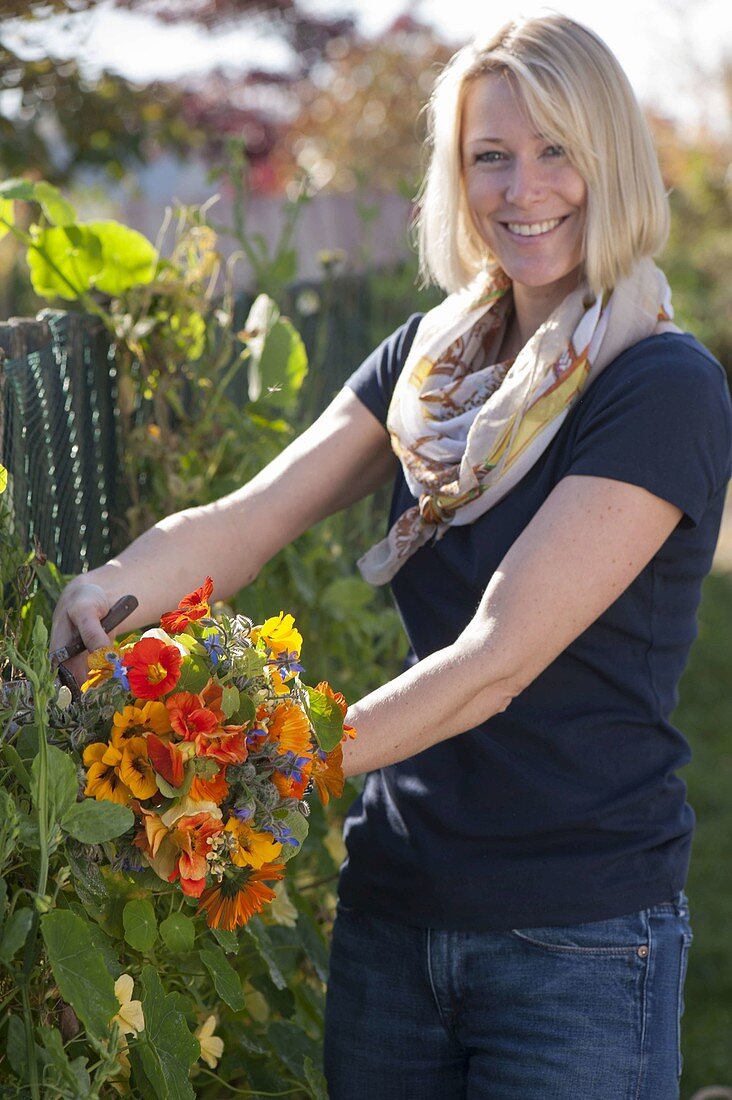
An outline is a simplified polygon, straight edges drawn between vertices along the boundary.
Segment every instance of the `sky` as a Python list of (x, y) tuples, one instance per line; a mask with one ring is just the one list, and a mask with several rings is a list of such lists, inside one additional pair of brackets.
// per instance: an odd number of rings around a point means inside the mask
[[(602, 36), (623, 64), (640, 99), (690, 124), (705, 122), (717, 128), (728, 125), (721, 97), (710, 94), (707, 74), (718, 65), (725, 50), (732, 51), (732, 15), (727, 0), (582, 0), (557, 0), (552, 8), (587, 23)], [(134, 80), (171, 79), (198, 74), (216, 66), (287, 68), (288, 50), (275, 36), (253, 22), (244, 27), (211, 35), (192, 25), (164, 26), (145, 16), (104, 9), (95, 13), (45, 21), (32, 31), (15, 32), (5, 24), (2, 37), (24, 53), (78, 57), (91, 73), (108, 67)], [(483, 1), (469, 0), (357, 0), (347, 5), (329, 0), (303, 0), (303, 6), (317, 13), (338, 16), (354, 14), (366, 34), (384, 31), (395, 18), (406, 10), (423, 21), (433, 24), (443, 37), (459, 45), (483, 27), (494, 28), (516, 15), (538, 10), (518, 0)], [(483, 22), (476, 20), (476, 10), (484, 12)]]

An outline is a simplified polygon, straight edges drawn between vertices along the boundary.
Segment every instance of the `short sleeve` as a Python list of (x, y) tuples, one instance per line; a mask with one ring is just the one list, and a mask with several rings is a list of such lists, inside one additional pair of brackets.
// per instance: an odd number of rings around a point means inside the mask
[(385, 426), (388, 410), (395, 385), (412, 345), (416, 331), (423, 314), (414, 314), (408, 320), (378, 346), (346, 381), (345, 385), (349, 387), (380, 422)]
[(684, 526), (698, 525), (713, 495), (732, 477), (732, 408), (727, 380), (721, 367), (692, 336), (670, 334), (648, 338), (624, 353), (599, 376), (578, 404), (576, 431), (569, 467), (564, 474), (600, 476), (635, 484), (679, 507), (685, 514)]

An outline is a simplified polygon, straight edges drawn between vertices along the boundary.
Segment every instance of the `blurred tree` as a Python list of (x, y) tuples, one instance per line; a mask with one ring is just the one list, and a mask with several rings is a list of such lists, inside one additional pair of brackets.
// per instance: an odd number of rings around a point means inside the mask
[(334, 190), (350, 192), (367, 181), (370, 189), (401, 190), (412, 196), (421, 174), (421, 146), (424, 135), (423, 110), (436, 76), (452, 52), (431, 27), (404, 14), (375, 40), (342, 36), (335, 37), (325, 46), (324, 57), (296, 86), (301, 111), (294, 119), (289, 143), (293, 161), (312, 174), (316, 183)]

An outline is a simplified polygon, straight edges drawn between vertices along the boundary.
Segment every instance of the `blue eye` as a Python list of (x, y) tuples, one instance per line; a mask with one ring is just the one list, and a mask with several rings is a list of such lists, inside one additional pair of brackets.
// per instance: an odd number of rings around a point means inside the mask
[(499, 163), (504, 158), (505, 154), (496, 150), (492, 150), (481, 153), (475, 155), (475, 163), (485, 163), (492, 164)]
[(562, 146), (558, 145), (550, 145), (545, 151), (545, 155), (552, 157), (557, 157), (564, 156), (565, 152)]

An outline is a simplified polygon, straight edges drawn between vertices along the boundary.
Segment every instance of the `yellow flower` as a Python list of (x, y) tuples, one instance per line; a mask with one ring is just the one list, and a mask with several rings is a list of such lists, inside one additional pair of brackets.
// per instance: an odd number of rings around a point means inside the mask
[(213, 1034), (216, 1024), (216, 1017), (212, 1013), (196, 1030), (195, 1035), (199, 1042), (201, 1051), (200, 1058), (205, 1061), (210, 1068), (214, 1069), (222, 1055), (224, 1047), (223, 1039)]
[(81, 691), (85, 692), (111, 678), (114, 671), (114, 665), (107, 655), (120, 653), (116, 645), (108, 645), (90, 652), (88, 659), (88, 669), (87, 678), (81, 686)]
[(148, 751), (146, 739), (142, 736), (131, 737), (125, 741), (119, 768), (119, 777), (137, 799), (146, 799), (152, 797), (158, 790), (154, 771), (148, 757)]
[(111, 738), (112, 743), (121, 751), (124, 747), (123, 742), (129, 738), (139, 736), (152, 731), (160, 737), (170, 733), (171, 729), (168, 712), (166, 705), (158, 700), (150, 700), (141, 705), (129, 705), (124, 707), (122, 713), (115, 712), (113, 716), (113, 726)]
[(233, 835), (237, 841), (237, 847), (231, 852), (231, 859), (236, 866), (259, 869), (266, 863), (274, 862), (281, 852), (282, 844), (273, 839), (272, 834), (265, 832), (257, 832), (244, 822), (234, 817), (230, 817), (225, 826), (225, 830)]
[(142, 1006), (140, 1000), (131, 1000), (134, 986), (133, 977), (126, 972), (118, 978), (114, 985), (115, 994), (120, 1005), (120, 1010), (113, 1018), (113, 1022), (117, 1023), (123, 1036), (130, 1034), (135, 1035), (139, 1032), (144, 1030), (145, 1024)]
[(263, 624), (252, 631), (252, 638), (254, 642), (261, 638), (274, 654), (294, 653), (299, 657), (302, 644), (302, 637), (299, 631), (294, 627), (294, 617), (281, 611), (278, 615), (267, 619)]
[(99, 800), (107, 800), (127, 805), (133, 797), (132, 793), (120, 777), (119, 766), (122, 760), (122, 753), (113, 745), (96, 742), (85, 747), (82, 759), (87, 770), (87, 783), (83, 794)]

